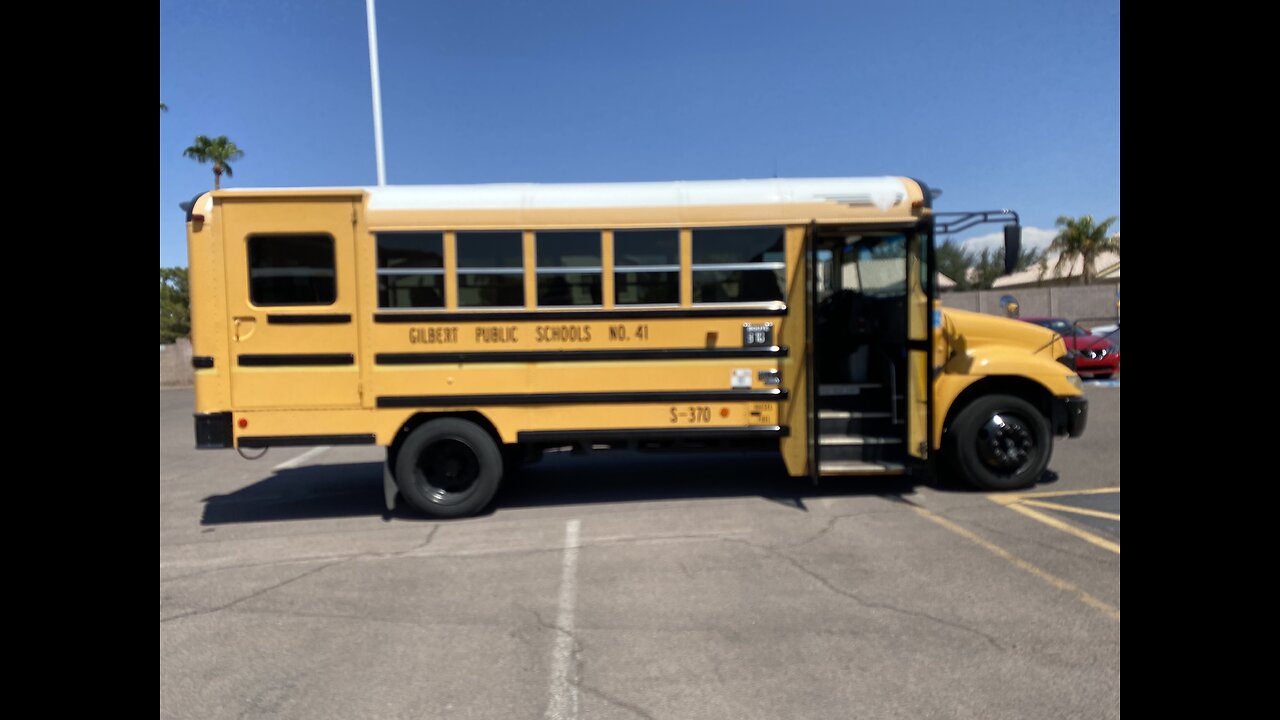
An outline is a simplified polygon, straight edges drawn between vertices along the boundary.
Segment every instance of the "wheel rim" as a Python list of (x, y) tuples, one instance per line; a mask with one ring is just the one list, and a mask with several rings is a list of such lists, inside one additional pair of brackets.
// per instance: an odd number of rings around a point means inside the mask
[(1036, 440), (1029, 423), (1022, 418), (1012, 413), (1003, 412), (994, 414), (981, 428), (976, 441), (979, 458), (988, 468), (1003, 473), (1013, 473), (1025, 467), (1033, 456), (1036, 449)]
[(465, 500), (474, 488), (480, 473), (480, 461), (474, 449), (467, 443), (459, 439), (450, 438), (437, 441), (423, 451), (418, 462), (418, 480), (427, 498), (434, 503), (444, 505), (456, 504)]

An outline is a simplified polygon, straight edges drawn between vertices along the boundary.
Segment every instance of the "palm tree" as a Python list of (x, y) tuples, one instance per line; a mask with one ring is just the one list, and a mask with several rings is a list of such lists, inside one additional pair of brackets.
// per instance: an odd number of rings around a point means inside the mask
[(1120, 252), (1119, 233), (1109, 236), (1107, 232), (1110, 226), (1118, 220), (1114, 215), (1097, 224), (1091, 215), (1086, 215), (1077, 219), (1060, 215), (1055, 224), (1063, 228), (1048, 247), (1049, 252), (1060, 252), (1055, 268), (1055, 274), (1061, 276), (1064, 267), (1069, 270), (1077, 258), (1082, 259), (1082, 274), (1083, 284), (1087, 285), (1092, 282), (1094, 275), (1094, 263), (1097, 257), (1106, 252)]
[(237, 160), (245, 155), (240, 149), (224, 135), (212, 139), (207, 136), (201, 135), (195, 138), (195, 143), (183, 151), (183, 155), (192, 158), (201, 163), (212, 162), (215, 179), (215, 190), (220, 189), (220, 177), (224, 171), (229, 178), (233, 176), (232, 168), (228, 161)]

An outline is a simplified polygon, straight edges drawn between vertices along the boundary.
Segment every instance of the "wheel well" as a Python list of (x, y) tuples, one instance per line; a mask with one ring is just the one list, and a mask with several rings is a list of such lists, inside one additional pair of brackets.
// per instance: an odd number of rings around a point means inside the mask
[(488, 433), (499, 447), (504, 447), (500, 436), (491, 421), (479, 412), (471, 411), (458, 411), (456, 412), (423, 412), (417, 413), (404, 422), (392, 442), (388, 447), (388, 460), (390, 467), (394, 468), (400, 447), (411, 432), (423, 424), (432, 420), (443, 418), (456, 418), (466, 420), (475, 424)]
[(974, 383), (962, 391), (950, 408), (943, 425), (943, 437), (945, 438), (955, 417), (966, 407), (978, 398), (996, 394), (1014, 396), (1029, 402), (1052, 424), (1052, 395), (1044, 387), (1029, 379), (1012, 376), (988, 376)]

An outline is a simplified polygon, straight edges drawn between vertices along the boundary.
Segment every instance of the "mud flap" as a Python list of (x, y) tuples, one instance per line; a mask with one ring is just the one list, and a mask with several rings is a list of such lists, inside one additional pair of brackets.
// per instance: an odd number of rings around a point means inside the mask
[(384, 463), (383, 471), (384, 487), (384, 498), (387, 511), (390, 512), (395, 509), (396, 497), (398, 493), (398, 487), (396, 483), (391, 465), (391, 454), (389, 448)]

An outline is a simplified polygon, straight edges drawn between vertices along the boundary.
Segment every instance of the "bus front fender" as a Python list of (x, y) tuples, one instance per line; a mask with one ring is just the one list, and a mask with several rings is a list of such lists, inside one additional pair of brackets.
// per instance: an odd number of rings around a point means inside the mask
[(948, 362), (936, 379), (934, 387), (935, 406), (939, 411), (934, 414), (933, 447), (941, 448), (944, 427), (956, 410), (976, 394), (995, 392), (1017, 395), (1046, 410), (1052, 421), (1052, 404), (1055, 399), (1076, 398), (1083, 395), (1079, 377), (1074, 371), (1061, 363), (1042, 356), (1030, 355), (1023, 349), (988, 348), (991, 352), (958, 356)]

